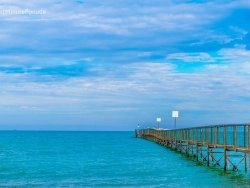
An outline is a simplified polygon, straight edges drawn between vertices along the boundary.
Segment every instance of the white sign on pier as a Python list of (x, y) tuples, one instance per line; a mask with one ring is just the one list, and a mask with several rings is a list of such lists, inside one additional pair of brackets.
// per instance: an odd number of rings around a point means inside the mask
[(174, 118), (178, 118), (179, 114), (179, 111), (172, 111), (172, 117)]
[(159, 124), (161, 122), (161, 118), (156, 118), (156, 120)]

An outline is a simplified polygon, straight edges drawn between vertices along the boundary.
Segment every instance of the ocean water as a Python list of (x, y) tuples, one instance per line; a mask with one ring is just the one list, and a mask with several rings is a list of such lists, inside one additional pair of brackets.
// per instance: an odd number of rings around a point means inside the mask
[(169, 150), (154, 143), (142, 139), (132, 138), (133, 132), (90, 132), (22, 131), (0, 131), (0, 187), (158, 187), (171, 187), (175, 188), (192, 187), (249, 187), (248, 175), (239, 173), (225, 173), (221, 170), (210, 168), (187, 159), (182, 155)]

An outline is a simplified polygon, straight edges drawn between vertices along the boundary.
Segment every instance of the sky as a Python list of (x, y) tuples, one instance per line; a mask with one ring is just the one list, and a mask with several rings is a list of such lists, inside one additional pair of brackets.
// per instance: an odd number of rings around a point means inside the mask
[(250, 0), (244, 0), (132, 0), (64, 0), (45, 0), (41, 1), (29, 0), (24, 1), (12, 0), (0, 0), (0, 130), (134, 130), (137, 126), (144, 127), (156, 127), (156, 117), (162, 117), (161, 128), (173, 128), (172, 110), (178, 110), (177, 128), (221, 124), (250, 123), (250, 21)]

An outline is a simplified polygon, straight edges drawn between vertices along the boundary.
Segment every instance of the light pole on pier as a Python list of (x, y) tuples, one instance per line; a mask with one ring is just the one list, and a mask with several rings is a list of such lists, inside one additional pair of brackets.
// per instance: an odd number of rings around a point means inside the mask
[(179, 111), (172, 111), (172, 116), (174, 119), (174, 129), (176, 129), (176, 120), (179, 116)]
[(157, 117), (159, 118), (156, 118), (157, 123), (158, 127), (159, 130), (159, 126), (161, 122), (161, 118)]

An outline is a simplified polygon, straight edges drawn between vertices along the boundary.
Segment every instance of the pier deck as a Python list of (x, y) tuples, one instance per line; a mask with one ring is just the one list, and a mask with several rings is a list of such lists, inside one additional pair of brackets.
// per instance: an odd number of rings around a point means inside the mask
[(236, 171), (240, 169), (249, 170), (250, 142), (250, 124), (237, 124), (235, 125), (231, 124), (229, 125), (218, 125), (199, 127), (188, 128), (172, 130), (152, 129), (153, 128), (144, 129), (140, 129), (136, 130), (136, 136), (147, 139), (167, 147), (186, 154), (186, 155), (194, 157), (195, 160), (199, 161), (206, 162), (208, 166), (218, 166), (223, 167), (225, 171), (230, 170)]

